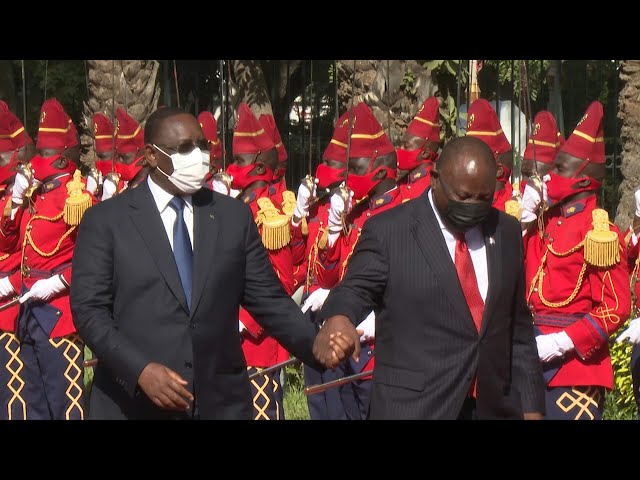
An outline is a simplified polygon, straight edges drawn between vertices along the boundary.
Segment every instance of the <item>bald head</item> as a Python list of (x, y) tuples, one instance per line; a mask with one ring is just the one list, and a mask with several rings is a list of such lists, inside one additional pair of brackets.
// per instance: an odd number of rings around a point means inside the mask
[(493, 155), (489, 147), (482, 141), (472, 137), (460, 137), (449, 142), (444, 148), (432, 173), (432, 192), (434, 204), (438, 210), (443, 221), (451, 230), (462, 231), (483, 221), (487, 216), (492, 204), (495, 187), (496, 166)]

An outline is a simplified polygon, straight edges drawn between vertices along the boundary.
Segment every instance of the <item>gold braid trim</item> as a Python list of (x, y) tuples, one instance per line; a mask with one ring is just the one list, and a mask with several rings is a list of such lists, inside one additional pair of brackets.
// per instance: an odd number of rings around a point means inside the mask
[(515, 199), (511, 199), (505, 202), (505, 213), (514, 217), (520, 222), (522, 218), (522, 208), (519, 201)]
[(0, 261), (2, 261), (8, 258), (11, 255), (8, 253), (5, 254), (0, 256)]
[(359, 230), (357, 235), (350, 252), (346, 258), (342, 265), (342, 269), (340, 274), (339, 281), (342, 281), (346, 272), (347, 267), (350, 259), (353, 254), (362, 232), (362, 230)]
[(286, 190), (282, 194), (282, 210), (284, 214), (291, 218), (295, 209), (296, 205), (296, 198), (294, 192)]
[(308, 234), (308, 224), (306, 220), (306, 216), (301, 219), (301, 234), (302, 232), (303, 236), (307, 236)]
[(54, 217), (47, 217), (39, 215), (36, 215), (30, 219), (29, 223), (25, 232), (25, 235), (23, 247), (28, 244), (40, 255), (44, 257), (50, 257), (58, 253), (64, 240), (75, 230), (77, 226), (73, 226), (62, 235), (55, 248), (50, 252), (45, 252), (38, 247), (33, 240), (30, 227), (33, 220), (43, 220), (53, 222), (60, 220), (63, 216), (65, 212), (62, 212)]

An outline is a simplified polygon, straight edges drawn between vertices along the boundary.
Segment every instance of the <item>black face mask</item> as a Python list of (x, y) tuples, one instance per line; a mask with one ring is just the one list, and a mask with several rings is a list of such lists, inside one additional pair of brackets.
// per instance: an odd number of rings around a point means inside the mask
[(446, 215), (447, 220), (451, 227), (458, 232), (463, 232), (481, 223), (486, 219), (490, 212), (491, 204), (487, 202), (479, 202), (469, 203), (448, 199), (448, 203)]

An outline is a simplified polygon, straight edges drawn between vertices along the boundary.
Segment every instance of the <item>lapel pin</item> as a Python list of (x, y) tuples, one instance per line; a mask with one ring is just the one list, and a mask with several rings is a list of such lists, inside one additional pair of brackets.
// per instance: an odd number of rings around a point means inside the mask
[(210, 219), (215, 219), (215, 215), (213, 214), (209, 214)]
[(495, 241), (493, 237), (489, 237), (489, 244), (491, 245), (495, 245)]

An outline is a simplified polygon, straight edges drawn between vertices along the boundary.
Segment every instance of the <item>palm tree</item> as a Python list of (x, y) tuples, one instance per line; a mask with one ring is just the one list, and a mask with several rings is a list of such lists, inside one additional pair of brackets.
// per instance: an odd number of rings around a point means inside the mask
[[(101, 112), (110, 117), (118, 106), (124, 107), (131, 116), (143, 126), (151, 113), (157, 108), (160, 92), (160, 88), (158, 80), (159, 62), (155, 60), (87, 60), (87, 79), (90, 97), (84, 104), (83, 120), (82, 121), (83, 133), (81, 137), (83, 144), (88, 145), (93, 143), (92, 133), (93, 133), (92, 117), (94, 113)], [(94, 158), (92, 149), (82, 160), (87, 164), (91, 164)]]
[(631, 224), (635, 210), (634, 193), (640, 186), (640, 60), (622, 60), (620, 67), (620, 79), (623, 85), (619, 95), (618, 117), (622, 122), (621, 132), (622, 150), (622, 162), (621, 171), (624, 177), (620, 187), (620, 200), (617, 210), (616, 223), (620, 228), (625, 229)]

